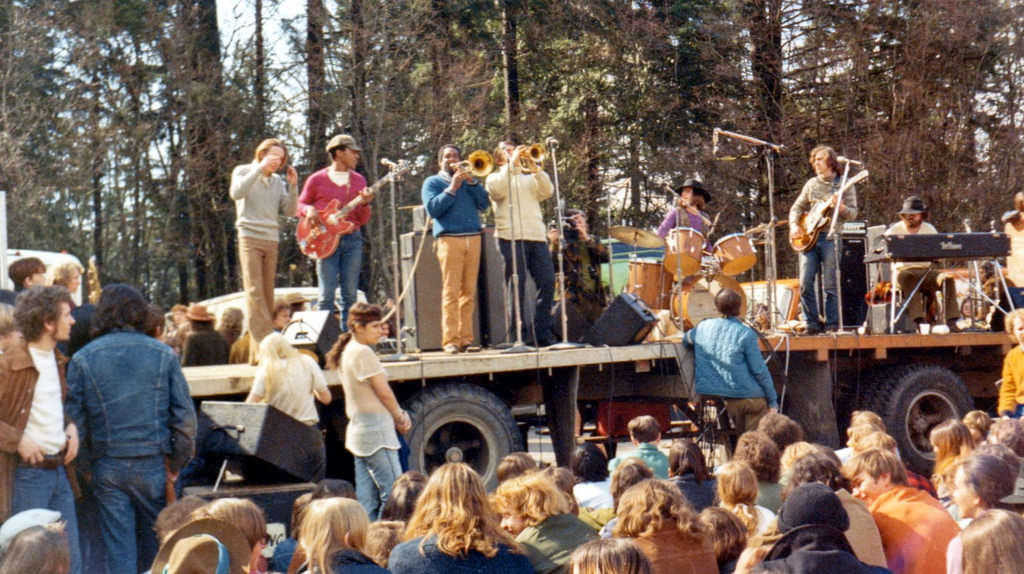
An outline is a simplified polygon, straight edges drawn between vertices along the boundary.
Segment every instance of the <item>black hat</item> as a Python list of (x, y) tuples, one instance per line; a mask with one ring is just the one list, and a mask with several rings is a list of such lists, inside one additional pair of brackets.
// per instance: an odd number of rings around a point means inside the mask
[(777, 524), (781, 532), (787, 532), (797, 527), (812, 524), (820, 524), (834, 527), (840, 531), (845, 531), (849, 526), (849, 517), (837, 495), (826, 485), (819, 483), (808, 483), (799, 486), (793, 490), (779, 511)]
[(901, 215), (918, 214), (927, 213), (928, 211), (927, 207), (922, 199), (919, 196), (913, 195), (908, 197), (904, 200), (902, 210), (898, 213)]
[(688, 187), (692, 189), (693, 193), (702, 196), (704, 199), (705, 203), (710, 203), (712, 199), (710, 192), (706, 189), (701, 181), (693, 178), (688, 178), (680, 186), (675, 189), (676, 194), (681, 196), (683, 189)]

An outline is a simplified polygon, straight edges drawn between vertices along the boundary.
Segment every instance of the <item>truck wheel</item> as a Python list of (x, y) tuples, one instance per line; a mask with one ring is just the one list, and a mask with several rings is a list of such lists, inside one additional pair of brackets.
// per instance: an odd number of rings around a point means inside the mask
[(446, 462), (463, 462), (475, 469), (489, 489), (497, 485), (497, 465), (506, 454), (522, 449), (519, 429), (507, 405), (486, 389), (468, 384), (444, 384), (426, 388), (413, 397), (408, 405), (413, 421), (413, 427), (408, 437), (411, 468), (428, 474)]
[(882, 417), (889, 433), (897, 441), (904, 464), (916, 472), (929, 477), (934, 465), (934, 456), (929, 438), (931, 430), (940, 423), (952, 418), (960, 419), (967, 412), (973, 408), (973, 401), (960, 377), (946, 368), (928, 364), (912, 364), (885, 370), (879, 373), (879, 379), (865, 402), (865, 406)]

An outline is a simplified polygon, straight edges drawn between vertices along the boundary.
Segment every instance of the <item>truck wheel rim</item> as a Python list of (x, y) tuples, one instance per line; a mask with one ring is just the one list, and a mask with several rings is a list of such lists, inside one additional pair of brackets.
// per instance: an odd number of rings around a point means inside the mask
[(490, 446), (486, 435), (475, 425), (464, 420), (442, 422), (428, 432), (423, 451), (423, 471), (428, 473), (447, 462), (462, 462), (468, 464), (483, 477), (488, 470), (488, 464), (490, 457)]
[(935, 459), (930, 440), (930, 433), (933, 428), (944, 421), (953, 418), (958, 418), (957, 409), (951, 400), (944, 394), (932, 391), (922, 391), (913, 397), (909, 405), (905, 419), (904, 431), (909, 440), (910, 446), (916, 450), (919, 455), (929, 459)]

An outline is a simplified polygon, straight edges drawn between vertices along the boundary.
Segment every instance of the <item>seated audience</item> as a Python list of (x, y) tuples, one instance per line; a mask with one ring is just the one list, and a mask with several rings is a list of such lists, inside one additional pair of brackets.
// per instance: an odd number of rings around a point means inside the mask
[(505, 574), (531, 574), (533, 569), (527, 557), (521, 553), (514, 539), (501, 528), (499, 516), (488, 502), (483, 484), (479, 476), (467, 465), (460, 463), (446, 463), (433, 472), (417, 504), (413, 515), (407, 525), (404, 537), (406, 541), (395, 547), (389, 558), (389, 569), (395, 574), (448, 574), (459, 571), (491, 572)]
[(747, 462), (754, 471), (758, 479), (758, 493), (757, 504), (775, 513), (781, 505), (781, 486), (779, 482), (781, 454), (774, 442), (763, 432), (755, 431), (749, 431), (740, 436), (735, 449), (733, 460)]
[(806, 483), (794, 488), (780, 510), (778, 516), (778, 527), (783, 536), (772, 546), (764, 560), (754, 571), (759, 572), (820, 572), (878, 574), (889, 572), (885, 567), (868, 565), (858, 560), (844, 533), (849, 527), (849, 520), (841, 502), (831, 488), (821, 483)]
[(334, 497), (312, 501), (305, 511), (300, 532), (299, 542), (307, 557), (307, 566), (299, 571), (311, 574), (343, 574), (353, 572), (364, 574), (385, 573), (389, 572), (378, 565), (363, 553), (369, 522), (368, 515), (359, 502), (351, 499)]
[(194, 513), (208, 503), (198, 496), (190, 495), (181, 498), (164, 507), (158, 514), (154, 523), (154, 529), (158, 540), (161, 545), (177, 530), (190, 522)]
[(782, 452), (790, 445), (804, 440), (804, 433), (802, 427), (793, 419), (781, 413), (772, 411), (764, 415), (758, 423), (756, 430), (764, 433), (775, 443), (778, 450)]
[(533, 472), (501, 483), (493, 497), (494, 507), (502, 516), (501, 527), (515, 538), (536, 572), (542, 574), (565, 571), (573, 551), (582, 544), (597, 537), (595, 531), (572, 514), (568, 497), (550, 480), (539, 472)]
[(616, 522), (615, 516), (617, 507), (623, 493), (630, 487), (644, 480), (654, 478), (652, 470), (642, 460), (634, 458), (626, 458), (613, 472), (611, 480), (611, 492), (613, 499), (613, 508), (593, 512), (588, 516), (581, 516), (581, 519), (600, 531), (600, 536), (604, 538), (610, 537)]
[(181, 361), (183, 366), (199, 366), (228, 364), (229, 348), (223, 337), (213, 329), (214, 317), (209, 313), (204, 305), (198, 304), (191, 304), (188, 309), (186, 316), (190, 324), (190, 332), (184, 341)]
[(591, 541), (579, 547), (572, 555), (572, 574), (652, 574), (653, 570), (649, 561), (646, 557), (631, 540), (617, 538), (608, 538)]
[(906, 472), (903, 463), (891, 452), (877, 449), (871, 449), (858, 454), (843, 467), (843, 474), (854, 484), (854, 494), (866, 502), (878, 527), (886, 554), (888, 568), (896, 574), (925, 574), (945, 570), (945, 554), (950, 541), (959, 531), (959, 527), (939, 501), (922, 491), (906, 485)]
[(614, 529), (615, 536), (631, 538), (650, 561), (654, 574), (717, 574), (718, 570), (711, 542), (706, 536), (697, 515), (671, 482), (657, 480), (645, 480), (631, 487), (622, 495), (617, 512), (618, 521)]
[(935, 457), (934, 469), (931, 479), (941, 500), (948, 500), (952, 487), (953, 472), (956, 466), (966, 458), (974, 448), (973, 440), (969, 429), (960, 420), (950, 419), (934, 427), (930, 434), (930, 440)]
[(565, 467), (549, 466), (540, 470), (539, 473), (553, 483), (566, 496), (570, 506), (570, 513), (578, 517), (580, 509), (573, 495), (573, 488), (575, 481), (571, 471)]
[(711, 542), (720, 574), (733, 574), (740, 556), (746, 546), (748, 536), (746, 527), (734, 514), (722, 508), (715, 506), (710, 506), (700, 513), (699, 518)]
[(780, 478), (779, 482), (784, 491), (789, 481), (789, 477), (792, 472), (792, 468), (797, 461), (804, 456), (819, 450), (819, 446), (805, 441), (798, 441), (788, 446), (782, 451), (780, 459)]
[(757, 477), (750, 465), (742, 461), (732, 461), (721, 466), (716, 473), (719, 505), (737, 516), (747, 529), (749, 536), (766, 532), (775, 518), (775, 514), (766, 508), (756, 504), (758, 493), (758, 484)]
[[(1013, 493), (1017, 475), (1011, 465), (998, 457), (982, 454), (973, 454), (965, 459), (955, 470), (951, 495), (958, 508), (960, 517), (959, 524), (962, 528), (966, 528), (974, 518), (985, 511), (1000, 507), (1001, 500)], [(946, 555), (946, 574), (958, 574), (962, 572), (962, 534), (958, 534), (949, 544)]]
[(293, 502), (287, 537), (276, 544), (274, 548), (272, 557), (269, 561), (268, 566), (271, 572), (292, 572), (296, 571), (289, 567), (295, 558), (295, 569), (305, 561), (305, 555), (297, 556), (298, 539), (301, 528), (302, 519), (308, 506), (313, 499), (313, 492), (307, 492), (297, 497)]
[(975, 446), (982, 444), (985, 440), (988, 434), (992, 421), (991, 417), (985, 412), (980, 410), (972, 410), (963, 417), (962, 421), (968, 428), (972, 436)]
[(391, 493), (380, 514), (380, 520), (406, 522), (411, 518), (417, 501), (421, 495), (428, 481), (427, 476), (417, 471), (407, 471), (398, 477), (392, 486)]
[(150, 570), (156, 574), (203, 574), (218, 573), (241, 574), (255, 571), (250, 568), (251, 551), (244, 535), (228, 521), (208, 518), (194, 518), (172, 534), (163, 542)]
[(1020, 544), (1024, 537), (1024, 518), (1012, 512), (1000, 509), (993, 509), (980, 514), (963, 532), (963, 574), (987, 574), (997, 572), (1006, 572), (1014, 570), (1024, 563), (1024, 544)]
[(597, 446), (591, 443), (583, 443), (576, 447), (572, 456), (570, 467), (577, 483), (573, 487), (573, 494), (579, 507), (583, 509), (609, 509), (614, 507), (610, 489), (611, 483), (607, 459), (603, 451)]
[(366, 540), (363, 552), (380, 567), (387, 568), (390, 553), (402, 540), (401, 538), (405, 528), (405, 521), (379, 520), (370, 524), (367, 531)]
[(250, 558), (247, 564), (251, 572), (263, 572), (267, 570), (262, 552), (267, 543), (266, 520), (262, 509), (249, 499), (243, 498), (219, 498), (200, 508), (191, 515), (193, 519), (211, 518), (229, 523), (240, 531), (245, 538), (250, 550)]
[(7, 542), (0, 564), (0, 574), (68, 574), (70, 570), (70, 551), (67, 537), (61, 524), (52, 524), (44, 526), (32, 526), (20, 531)]
[(836, 454), (844, 465), (855, 453), (850, 443), (857, 428), (862, 435), (875, 431), (879, 431), (886, 432), (886, 427), (884, 422), (878, 414), (872, 411), (862, 410), (857, 410), (852, 413), (849, 425), (847, 429), (847, 447), (836, 451)]
[(313, 500), (336, 497), (358, 500), (355, 487), (350, 481), (343, 479), (329, 478), (325, 478), (318, 481), (311, 493)]
[(987, 441), (993, 443), (1001, 444), (1006, 446), (1012, 450), (1018, 457), (1024, 458), (1024, 428), (1019, 419), (1005, 418), (1000, 418), (993, 421), (988, 436)]
[[(895, 439), (883, 431), (873, 431), (857, 439), (855, 451), (857, 453), (872, 449), (880, 449), (891, 453), (900, 460), (900, 455), (898, 445)], [(904, 468), (907, 479), (907, 485), (916, 488), (925, 492), (934, 498), (938, 499), (938, 495), (931, 481), (927, 478), (907, 468)]]
[(697, 444), (688, 439), (678, 439), (673, 441), (669, 451), (669, 473), (670, 479), (679, 489), (685, 500), (698, 512), (714, 505), (716, 482), (714, 477), (707, 467), (703, 454)]
[[(632, 444), (636, 446), (636, 450), (628, 456), (632, 458), (638, 458), (646, 463), (650, 467), (656, 478), (664, 479), (668, 478), (668, 457), (658, 449), (658, 443), (661, 438), (661, 430), (656, 418), (649, 415), (642, 415), (632, 419), (628, 424), (628, 430)], [(608, 470), (612, 472), (621, 461), (621, 457), (617, 457), (608, 462)]]
[(503, 457), (499, 464), (496, 472), (499, 484), (500, 483), (525, 474), (538, 469), (538, 465), (536, 461), (528, 452), (519, 451), (510, 453)]

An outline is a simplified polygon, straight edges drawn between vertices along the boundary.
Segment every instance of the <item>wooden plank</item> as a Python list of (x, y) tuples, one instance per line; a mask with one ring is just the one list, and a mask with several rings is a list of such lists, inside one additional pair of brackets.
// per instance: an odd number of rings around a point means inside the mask
[(947, 348), (971, 346), (1000, 346), (1006, 348), (1009, 344), (1006, 333), (980, 332), (965, 332), (942, 335), (900, 334), (862, 335), (854, 334), (801, 336), (788, 336), (788, 342), (783, 340), (787, 335), (767, 335), (761, 343), (762, 351), (767, 351), (774, 347), (780, 352), (791, 351), (850, 350), (898, 349), (903, 348)]

